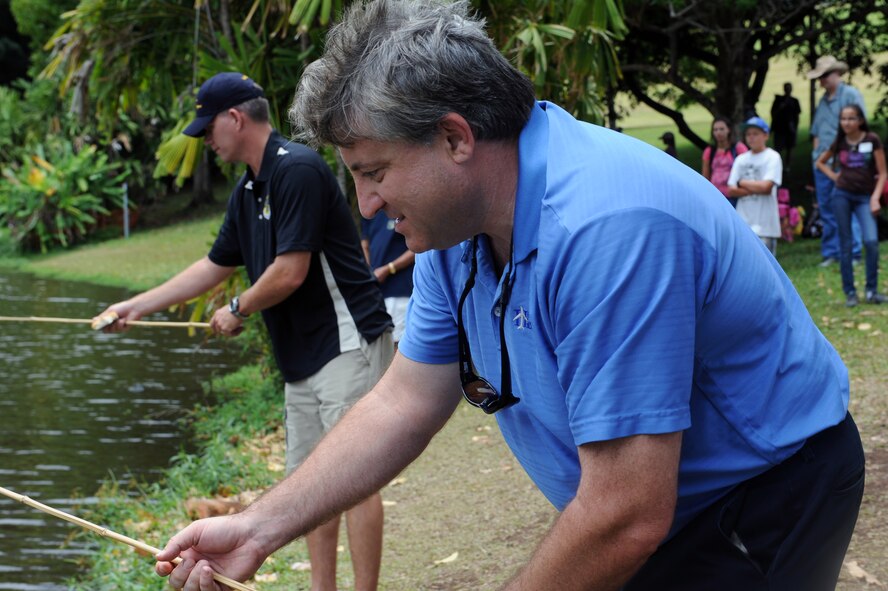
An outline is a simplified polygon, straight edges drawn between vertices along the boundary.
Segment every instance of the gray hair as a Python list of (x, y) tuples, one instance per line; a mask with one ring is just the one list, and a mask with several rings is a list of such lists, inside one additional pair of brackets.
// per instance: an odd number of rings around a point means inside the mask
[(451, 112), (466, 118), (477, 140), (500, 140), (516, 138), (528, 120), (534, 101), (533, 85), (496, 48), (484, 29), (484, 19), (469, 14), (469, 5), (465, 0), (449, 3), (432, 0), (377, 0), (357, 2), (348, 8), (341, 22), (329, 30), (324, 55), (305, 69), (289, 112), (290, 121), (298, 138), (312, 145), (327, 143), (347, 147), (358, 139), (425, 143), (433, 137), (442, 118)]
[(244, 113), (253, 121), (257, 123), (265, 123), (269, 121), (269, 103), (267, 99), (263, 97), (256, 97), (233, 107), (235, 109)]

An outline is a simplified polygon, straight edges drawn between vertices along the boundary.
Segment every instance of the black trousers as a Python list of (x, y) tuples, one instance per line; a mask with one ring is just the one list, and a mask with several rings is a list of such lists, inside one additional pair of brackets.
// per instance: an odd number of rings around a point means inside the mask
[(849, 413), (843, 422), (810, 438), (798, 452), (774, 468), (741, 484), (695, 518), (659, 549), (625, 586), (623, 591), (834, 591), (848, 545), (856, 522), (864, 488), (864, 453), (857, 428)]

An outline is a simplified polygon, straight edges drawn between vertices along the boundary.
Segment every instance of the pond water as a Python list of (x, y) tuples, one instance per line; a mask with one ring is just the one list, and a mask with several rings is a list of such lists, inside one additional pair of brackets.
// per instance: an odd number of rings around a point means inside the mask
[[(102, 481), (111, 476), (121, 481), (156, 479), (174, 454), (186, 446), (180, 421), (193, 406), (206, 398), (201, 385), (212, 377), (232, 371), (238, 363), (236, 346), (179, 328), (135, 327), (125, 334), (110, 335), (92, 331), (88, 324), (0, 322), (0, 486), (72, 514), (97, 501), (93, 496)], [(90, 551), (91, 540), (81, 536), (70, 539), (77, 527), (0, 496), (0, 590), (51, 591), (66, 589), (65, 581), (77, 572), (76, 561)], [(0, 271), (0, 316), (27, 316), (89, 318), (128, 295), (125, 290), (43, 279), (23, 274)]]

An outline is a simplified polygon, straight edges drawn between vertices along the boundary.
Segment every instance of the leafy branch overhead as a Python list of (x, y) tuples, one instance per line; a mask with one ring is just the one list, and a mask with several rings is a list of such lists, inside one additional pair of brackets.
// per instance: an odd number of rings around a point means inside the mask
[(624, 77), (620, 87), (638, 101), (671, 118), (681, 133), (701, 148), (707, 143), (692, 131), (684, 119), (681, 111), (690, 104), (698, 104), (714, 115), (724, 115), (739, 122), (758, 101), (772, 59), (780, 54), (795, 57), (801, 71), (811, 67), (819, 54), (835, 54), (855, 68), (869, 71), (877, 54), (888, 49), (888, 36), (884, 33), (888, 19), (888, 2), (881, 0), (728, 0), (624, 0), (629, 42), (619, 44), (617, 51)]

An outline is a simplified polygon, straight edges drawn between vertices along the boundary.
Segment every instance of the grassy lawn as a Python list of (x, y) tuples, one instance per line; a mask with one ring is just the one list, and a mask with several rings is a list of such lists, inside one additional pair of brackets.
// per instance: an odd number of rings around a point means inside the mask
[(114, 286), (125, 286), (135, 290), (144, 290), (165, 281), (208, 252), (223, 217), (221, 212), (196, 221), (184, 222), (156, 229), (133, 232), (128, 240), (122, 239), (87, 245), (67, 251), (54, 252), (46, 256), (4, 261), (9, 265), (34, 274)]

